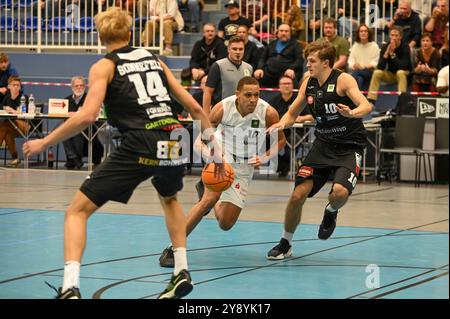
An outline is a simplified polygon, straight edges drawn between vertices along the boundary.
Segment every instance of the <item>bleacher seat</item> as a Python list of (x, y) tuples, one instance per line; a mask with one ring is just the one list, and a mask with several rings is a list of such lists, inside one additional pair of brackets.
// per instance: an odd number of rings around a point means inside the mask
[[(38, 29), (38, 17), (34, 16), (35, 17), (30, 17), (23, 20), (22, 21), (20, 25), (20, 29), (28, 30), (33, 31), (37, 31)], [(41, 30), (44, 26), (44, 21), (45, 20), (41, 19)]]
[(48, 20), (46, 25), (45, 29), (50, 31), (54, 30), (54, 31), (70, 29), (67, 26), (66, 21), (66, 17), (55, 17), (52, 19)]
[(95, 31), (95, 27), (94, 20), (93, 21), (92, 17), (81, 17), (80, 19), (79, 26), (75, 27), (75, 30), (79, 31), (90, 32)]
[(12, 0), (0, 0), (0, 8), (11, 8), (12, 6)]
[(12, 31), (16, 29), (17, 29), (18, 23), (16, 18), (8, 16), (2, 16), (0, 19), (0, 30), (3, 31)]
[(19, 0), (15, 5), (16, 8), (25, 8), (33, 5), (39, 1), (37, 0)]

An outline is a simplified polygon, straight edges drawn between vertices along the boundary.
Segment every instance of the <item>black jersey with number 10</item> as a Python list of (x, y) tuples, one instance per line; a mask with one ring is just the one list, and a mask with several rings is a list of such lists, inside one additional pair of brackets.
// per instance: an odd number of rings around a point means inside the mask
[(363, 148), (366, 146), (366, 131), (361, 118), (348, 118), (341, 115), (336, 109), (336, 105), (343, 104), (352, 109), (357, 108), (349, 97), (337, 95), (337, 84), (338, 78), (343, 72), (333, 69), (330, 75), (323, 85), (320, 86), (317, 79), (312, 77), (309, 78), (306, 89), (306, 103), (317, 123), (315, 129), (315, 134), (317, 138), (325, 142), (333, 144), (342, 144), (351, 145)]
[(151, 53), (144, 49), (138, 49), (127, 46), (107, 54), (105, 58), (112, 60), (116, 65), (113, 79), (108, 87), (104, 103), (109, 124), (118, 128), (122, 133), (129, 130), (170, 130), (177, 127), (180, 127), (180, 123), (174, 118), (172, 111), (172, 103), (168, 91), (168, 83), (161, 65), (156, 57)]

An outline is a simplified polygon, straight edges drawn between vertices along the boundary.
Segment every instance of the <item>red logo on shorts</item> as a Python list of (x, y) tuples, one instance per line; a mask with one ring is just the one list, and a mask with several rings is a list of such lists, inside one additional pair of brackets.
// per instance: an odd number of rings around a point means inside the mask
[(313, 168), (308, 166), (301, 166), (298, 172), (297, 176), (303, 177), (305, 178), (313, 175)]
[(313, 104), (314, 100), (313, 96), (308, 96), (307, 99), (307, 103), (309, 104)]
[(240, 189), (240, 185), (238, 182), (235, 186), (236, 189)]

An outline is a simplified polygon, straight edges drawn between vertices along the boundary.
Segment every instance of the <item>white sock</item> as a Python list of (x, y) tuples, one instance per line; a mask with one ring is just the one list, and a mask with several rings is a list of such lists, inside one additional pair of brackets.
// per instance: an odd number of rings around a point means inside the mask
[(335, 212), (339, 209), (334, 209), (329, 202), (326, 207), (326, 210), (330, 212)]
[(79, 288), (80, 263), (76, 261), (68, 261), (65, 263), (64, 270), (64, 279), (63, 283), (62, 292), (63, 292), (72, 287), (76, 287)]
[(286, 232), (284, 229), (282, 236), (282, 238), (286, 239), (287, 241), (288, 239), (289, 244), (291, 244), (294, 233)]
[(184, 247), (176, 247), (178, 248), (173, 248), (175, 265), (174, 266), (174, 275), (177, 275), (180, 271), (184, 269), (187, 270), (188, 268), (187, 263), (186, 248)]

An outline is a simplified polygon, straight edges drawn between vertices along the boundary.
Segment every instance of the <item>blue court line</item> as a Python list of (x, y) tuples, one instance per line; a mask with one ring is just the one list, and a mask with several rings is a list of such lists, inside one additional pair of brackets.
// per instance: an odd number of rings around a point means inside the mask
[[(343, 236), (330, 238), (330, 241), (335, 240), (355, 238), (368, 238), (364, 241), (374, 239), (374, 237), (391, 236), (389, 237), (400, 236), (419, 236), (447, 234), (448, 233), (426, 232), (420, 232), (416, 234), (396, 234), (394, 235), (390, 234), (374, 235), (352, 236)], [(160, 252), (141, 255), (124, 257), (87, 263), (82, 263), (81, 268), (102, 264), (125, 261), (128, 260), (159, 256)], [(262, 242), (216, 246), (203, 247), (199, 248), (188, 249), (187, 252), (202, 251), (248, 246), (271, 244), (278, 243), (273, 241)], [(32, 273), (17, 277), (7, 279), (0, 281), (0, 284), (2, 284), (27, 278), (37, 276), (44, 275), (63, 270), (65, 268), (58, 268), (36, 273)], [(325, 251), (342, 247), (340, 246), (336, 246), (322, 251), (314, 252), (309, 254), (288, 259), (285, 261), (287, 262)], [(275, 267), (283, 266), (276, 263), (264, 266), (254, 266), (232, 267), (235, 268), (255, 268), (272, 266)], [(293, 242), (297, 242), (320, 241), (316, 238), (302, 239), (293, 240)], [(417, 267), (419, 269), (427, 269), (429, 268)], [(54, 237), (63, 237), (61, 235)], [(220, 267), (216, 269), (225, 269)], [(343, 246), (350, 245), (348, 244), (344, 244)], [(201, 270), (193, 270), (196, 271), (203, 271)], [(171, 274), (170, 273), (163, 273), (165, 274)], [(159, 217), (158, 215), (153, 217)], [(109, 226), (104, 228), (110, 228)], [(409, 268), (415, 268), (414, 266)]]
[[(24, 209), (26, 210), (21, 210), (13, 212), (1, 213), (0, 212), (0, 216), (10, 215), (12, 214), (25, 213), (35, 211), (32, 209)], [(2, 208), (1, 210), (3, 210)]]
[[(296, 257), (293, 257), (286, 259), (267, 265), (262, 266), (254, 267), (250, 269), (229, 274), (217, 277), (195, 283), (198, 285), (217, 280), (222, 279), (229, 277), (234, 276), (253, 271), (272, 267), (283, 263), (288, 262), (310, 256), (337, 249), (376, 239), (388, 236), (405, 231), (412, 230), (416, 228), (419, 228), (442, 222), (444, 220), (440, 220), (435, 222), (413, 227), (407, 229), (395, 231), (391, 233), (381, 235), (371, 236), (373, 237), (361, 240), (340, 245), (321, 250), (317, 251), (307, 254)], [(152, 294), (143, 298), (148, 298), (157, 296), (159, 294)]]

